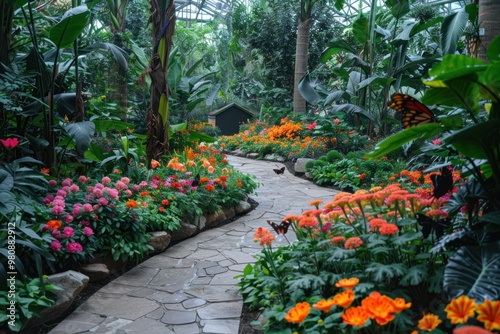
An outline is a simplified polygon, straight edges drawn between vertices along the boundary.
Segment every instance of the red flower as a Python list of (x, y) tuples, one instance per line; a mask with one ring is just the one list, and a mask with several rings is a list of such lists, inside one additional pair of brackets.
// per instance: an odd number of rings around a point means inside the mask
[(20, 142), (18, 138), (12, 137), (4, 140), (5, 139), (0, 139), (0, 141), (7, 150), (9, 150), (13, 149), (18, 146), (19, 142)]
[(311, 130), (315, 128), (317, 124), (318, 123), (314, 122), (312, 123), (307, 125), (306, 128), (309, 130)]

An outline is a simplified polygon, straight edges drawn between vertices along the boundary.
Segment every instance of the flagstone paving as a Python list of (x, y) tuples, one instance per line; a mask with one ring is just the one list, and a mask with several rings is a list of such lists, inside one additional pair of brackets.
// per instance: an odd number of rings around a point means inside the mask
[[(257, 195), (250, 196), (259, 203), (257, 208), (246, 215), (229, 224), (203, 232), (189, 239), (183, 241), (148, 259), (100, 289), (53, 329), (49, 334), (100, 333), (196, 334), (201, 333), (228, 334), (238, 334), (243, 302), (236, 286), (237, 280), (233, 277), (241, 273), (246, 265), (254, 261), (253, 255), (260, 250), (260, 246), (253, 242), (253, 234), (258, 227), (268, 227), (266, 220), (279, 222), (286, 214), (300, 214), (301, 210), (310, 209), (309, 202), (314, 199), (321, 199), (325, 202), (330, 201), (337, 192), (331, 189), (318, 187), (311, 182), (296, 177), (287, 172), (277, 175), (272, 170), (277, 163), (229, 156), (228, 161), (239, 171), (255, 175), (257, 182), (261, 185), (257, 190)], [(288, 243), (283, 237), (278, 237), (275, 243), (279, 245)], [(292, 232), (287, 234), (288, 240), (293, 239)]]

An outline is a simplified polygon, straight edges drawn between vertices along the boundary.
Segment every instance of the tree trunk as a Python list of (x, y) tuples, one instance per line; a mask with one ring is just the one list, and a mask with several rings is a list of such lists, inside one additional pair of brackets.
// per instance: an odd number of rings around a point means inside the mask
[(147, 113), (147, 136), (148, 134), (146, 149), (149, 164), (151, 163), (151, 159), (160, 160), (161, 157), (168, 152), (168, 131), (169, 127), (168, 118), (168, 71), (169, 57), (172, 45), (172, 40), (175, 30), (175, 11), (174, 0), (150, 0), (151, 6), (150, 10), (153, 29), (153, 54), (150, 62), (148, 71), (151, 79), (151, 103)]
[[(10, 43), (12, 28), (14, 8), (13, 2), (5, 0), (0, 0), (0, 59), (0, 63), (7, 65), (9, 64), (9, 59), (8, 54), (10, 47)], [(0, 73), (3, 73), (3, 67), (0, 66)]]
[(310, 19), (303, 21), (299, 19), (297, 31), (296, 52), (295, 66), (294, 83), (294, 92), (293, 96), (294, 110), (295, 115), (306, 112), (306, 102), (298, 90), (298, 85), (300, 81), (305, 75), (307, 71), (308, 55), (309, 38), (310, 24)]
[(478, 58), (482, 60), (487, 60), (486, 52), (488, 47), (493, 39), (500, 34), (500, 25), (498, 19), (500, 16), (500, 0), (479, 0), (479, 14), (478, 21), (480, 29), (483, 30), (484, 28), (484, 33), (480, 37), (481, 41), (478, 52)]

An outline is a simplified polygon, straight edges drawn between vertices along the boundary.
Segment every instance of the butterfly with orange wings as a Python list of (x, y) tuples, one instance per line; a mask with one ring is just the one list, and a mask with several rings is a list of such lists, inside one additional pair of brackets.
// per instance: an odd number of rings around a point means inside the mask
[(416, 99), (409, 95), (400, 93), (394, 93), (391, 98), (391, 102), (388, 106), (396, 111), (402, 115), (401, 121), (404, 129), (429, 123), (439, 122), (430, 109)]

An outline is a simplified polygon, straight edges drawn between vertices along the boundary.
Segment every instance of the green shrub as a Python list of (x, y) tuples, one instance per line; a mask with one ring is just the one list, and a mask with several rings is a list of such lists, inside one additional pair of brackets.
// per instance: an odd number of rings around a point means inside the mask
[(332, 150), (327, 153), (326, 158), (329, 162), (335, 162), (333, 161), (338, 160), (344, 158), (342, 154), (336, 150)]

